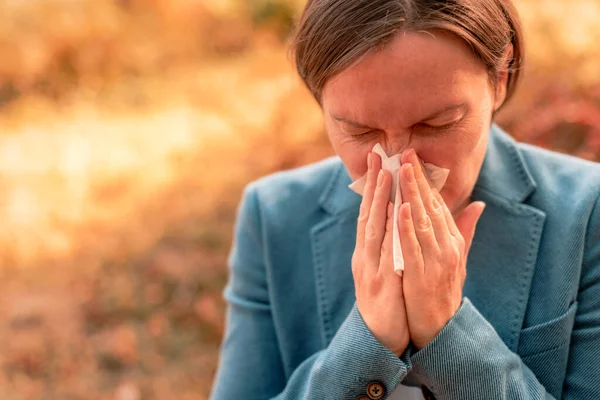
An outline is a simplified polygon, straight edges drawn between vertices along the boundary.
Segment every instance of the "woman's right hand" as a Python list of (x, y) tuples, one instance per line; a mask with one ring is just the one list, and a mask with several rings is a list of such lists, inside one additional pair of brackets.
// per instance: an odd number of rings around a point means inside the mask
[(392, 240), (393, 206), (390, 200), (391, 174), (381, 168), (381, 159), (376, 153), (369, 153), (367, 179), (360, 210), (357, 226), (356, 246), (352, 259), (352, 268), (358, 309), (367, 326), (378, 341), (398, 356), (404, 352), (410, 340), (403, 291), (402, 278), (393, 271), (393, 245)]

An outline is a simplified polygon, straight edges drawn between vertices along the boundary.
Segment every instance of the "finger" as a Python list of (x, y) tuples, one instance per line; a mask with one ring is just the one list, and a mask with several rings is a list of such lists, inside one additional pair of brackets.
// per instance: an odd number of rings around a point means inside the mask
[(427, 179), (421, 162), (413, 148), (408, 153), (408, 161), (413, 167), (415, 178), (424, 207), (430, 218), (436, 239), (440, 248), (446, 248), (451, 245), (451, 234), (446, 221), (442, 207), (439, 201), (434, 195), (431, 187)]
[(408, 163), (401, 166), (402, 179), (401, 180), (403, 201), (410, 203), (411, 214), (417, 238), (423, 251), (438, 251), (439, 247), (434, 232), (431, 219), (427, 213), (425, 208), (415, 179), (414, 170), (412, 164)]
[[(458, 239), (461, 238), (460, 233), (456, 227), (455, 221), (453, 216), (441, 194), (438, 190), (433, 187), (433, 184), (426, 172), (423, 161), (417, 159), (421, 165), (421, 171), (424, 171), (423, 175), (424, 175), (431, 188), (432, 193), (434, 197), (438, 200), (442, 207), (443, 213), (446, 223), (451, 235)], [(409, 151), (402, 153), (402, 163), (410, 162), (409, 155)]]
[(380, 168), (381, 160), (378, 155), (370, 152), (367, 157), (368, 170), (367, 171), (367, 178), (361, 203), (359, 217), (357, 223), (357, 231), (356, 246), (360, 248), (364, 248), (366, 225), (368, 220), (376, 184), (377, 175)]
[(380, 169), (377, 180), (377, 184), (374, 195), (368, 221), (366, 226), (364, 251), (365, 251), (366, 262), (370, 265), (378, 268), (380, 263), (382, 242), (385, 234), (387, 215), (387, 206), (389, 202), (391, 185), (390, 172)]
[(385, 233), (382, 244), (381, 249), (381, 257), (379, 267), (379, 273), (383, 276), (390, 276), (397, 275), (394, 273), (393, 256), (393, 226), (394, 220), (393, 216), (394, 212), (394, 205), (390, 202), (388, 202), (387, 211), (387, 218), (386, 222)]
[(465, 241), (465, 254), (468, 254), (475, 232), (476, 226), (486, 206), (483, 202), (478, 201), (470, 204), (465, 208), (457, 219), (457, 227), (461, 233)]
[(451, 235), (458, 239), (462, 236), (456, 225), (454, 218), (451, 212), (439, 191), (433, 189), (432, 192), (435, 197), (441, 205), (443, 214), (446, 221), (446, 225)]
[(424, 274), (424, 263), (422, 255), (422, 250), (417, 237), (412, 216), (411, 205), (410, 203), (405, 203), (400, 206), (398, 215), (399, 221), (398, 220), (401, 247), (405, 266), (404, 275), (409, 281), (411, 277)]

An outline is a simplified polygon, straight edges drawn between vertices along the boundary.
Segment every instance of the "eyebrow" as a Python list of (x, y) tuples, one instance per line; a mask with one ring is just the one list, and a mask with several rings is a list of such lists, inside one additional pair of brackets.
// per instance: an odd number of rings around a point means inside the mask
[(340, 122), (342, 122), (360, 129), (365, 129), (374, 130), (378, 128), (374, 128), (367, 125), (362, 124), (358, 122), (353, 121), (343, 117), (339, 117), (332, 114), (332, 117), (336, 120)]
[(465, 111), (467, 104), (468, 103), (464, 102), (463, 103), (455, 105), (450, 105), (429, 115), (421, 120), (422, 121), (427, 121), (432, 120), (448, 112), (449, 111), (457, 110), (461, 111)]
[[(432, 113), (421, 120), (421, 122), (428, 121), (432, 120), (450, 111), (457, 110), (464, 111), (467, 106), (467, 102), (462, 102), (464, 103), (450, 105)], [(342, 117), (336, 116), (332, 114), (332, 117), (336, 120), (353, 126), (357, 128), (362, 129), (376, 130), (379, 129)]]

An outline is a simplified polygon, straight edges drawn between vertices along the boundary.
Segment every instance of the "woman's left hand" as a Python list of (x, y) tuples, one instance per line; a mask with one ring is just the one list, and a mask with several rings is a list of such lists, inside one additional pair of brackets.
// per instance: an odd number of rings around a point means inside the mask
[(462, 292), (466, 275), (466, 261), (475, 231), (476, 225), (485, 207), (483, 202), (475, 202), (468, 205), (455, 220), (438, 191), (430, 187), (420, 162), (414, 150), (410, 150), (403, 155), (399, 178), (403, 203), (398, 214), (401, 246), (405, 264), (403, 279), (404, 293), (409, 330), (412, 342), (419, 349), (425, 347), (441, 330), (454, 315), (460, 306), (462, 299)]

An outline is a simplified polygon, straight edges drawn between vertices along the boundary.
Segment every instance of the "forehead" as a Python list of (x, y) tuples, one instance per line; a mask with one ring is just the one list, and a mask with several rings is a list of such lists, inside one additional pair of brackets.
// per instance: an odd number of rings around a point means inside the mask
[(369, 53), (353, 65), (328, 81), (323, 89), (322, 104), (326, 112), (341, 114), (362, 121), (371, 121), (392, 115), (409, 118), (413, 115), (425, 114), (453, 103), (467, 101), (489, 85), (488, 75), (483, 63), (476, 58), (466, 43), (456, 36), (440, 31), (434, 32), (401, 32), (387, 45), (381, 49)]

